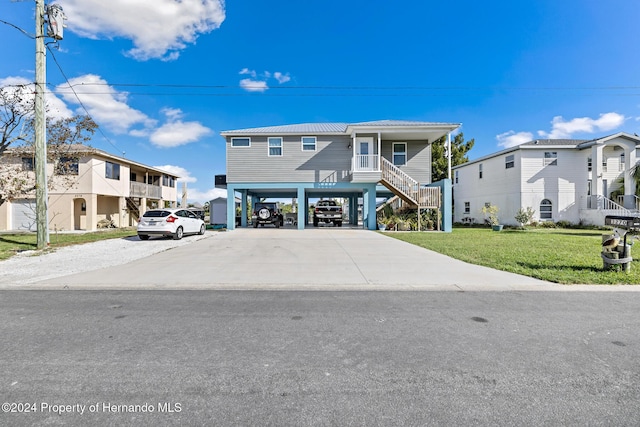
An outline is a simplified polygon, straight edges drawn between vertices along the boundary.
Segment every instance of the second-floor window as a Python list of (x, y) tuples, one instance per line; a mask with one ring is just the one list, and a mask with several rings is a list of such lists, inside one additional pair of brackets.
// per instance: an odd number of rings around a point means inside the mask
[(61, 157), (58, 161), (56, 165), (56, 174), (61, 175), (78, 175), (78, 160), (73, 158), (67, 157)]
[(407, 147), (406, 143), (393, 143), (393, 165), (399, 166), (406, 165), (407, 159)]
[(172, 189), (175, 185), (175, 182), (174, 177), (167, 175), (163, 175), (163, 186), (168, 187), (172, 187)]
[(505, 157), (505, 169), (514, 168), (515, 164), (515, 160), (514, 155), (509, 155)]
[(34, 158), (32, 157), (23, 157), (22, 160), (22, 170), (25, 171), (34, 171)]
[(545, 152), (544, 155), (544, 166), (550, 165), (555, 166), (557, 166), (557, 152)]
[(282, 142), (283, 142), (282, 138), (280, 137), (271, 137), (269, 138), (268, 139), (268, 156), (282, 156), (283, 152)]
[(482, 179), (483, 177), (483, 165), (481, 162), (479, 165), (479, 179)]
[(234, 147), (249, 147), (251, 146), (251, 142), (250, 138), (232, 138), (231, 141), (231, 146)]
[(458, 184), (459, 180), (459, 171), (456, 170), (454, 173), (454, 179), (456, 184)]
[(592, 157), (588, 157), (587, 162), (588, 173), (589, 172), (593, 171), (592, 170)]
[(116, 180), (120, 180), (120, 165), (116, 163), (109, 162), (105, 162), (105, 177), (107, 178)]
[(316, 144), (317, 142), (316, 137), (302, 137), (302, 151), (316, 151)]

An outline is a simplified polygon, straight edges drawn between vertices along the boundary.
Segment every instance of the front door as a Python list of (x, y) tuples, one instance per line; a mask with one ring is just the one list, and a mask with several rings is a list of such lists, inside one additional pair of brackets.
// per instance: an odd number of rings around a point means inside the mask
[(357, 137), (356, 140), (356, 145), (357, 165), (359, 170), (375, 170), (375, 164), (373, 144), (373, 137)]

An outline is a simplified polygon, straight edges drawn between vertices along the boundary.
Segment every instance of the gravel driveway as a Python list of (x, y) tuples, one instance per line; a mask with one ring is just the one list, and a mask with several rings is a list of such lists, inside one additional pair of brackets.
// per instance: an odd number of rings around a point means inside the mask
[(123, 264), (180, 246), (187, 245), (195, 241), (215, 236), (218, 232), (208, 231), (203, 235), (186, 236), (181, 240), (175, 240), (164, 238), (153, 238), (147, 241), (142, 241), (136, 236), (119, 239), (111, 239), (94, 242), (63, 247), (40, 254), (36, 251), (24, 251), (7, 260), (0, 261), (0, 284), (14, 284), (18, 285), (32, 283), (42, 280)]

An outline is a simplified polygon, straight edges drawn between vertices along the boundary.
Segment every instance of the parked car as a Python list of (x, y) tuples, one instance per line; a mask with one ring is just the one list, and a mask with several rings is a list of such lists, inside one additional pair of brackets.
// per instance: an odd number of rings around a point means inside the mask
[(315, 206), (313, 213), (313, 225), (317, 227), (319, 223), (323, 223), (327, 224), (333, 222), (334, 226), (342, 227), (343, 214), (342, 207), (334, 200), (319, 200)]
[(277, 203), (267, 202), (257, 202), (254, 207), (254, 211), (252, 217), (252, 222), (255, 229), (259, 225), (263, 226), (266, 224), (273, 224), (277, 228), (283, 225), (283, 216), (280, 211), (278, 207)]
[(180, 240), (184, 235), (195, 234), (204, 234), (206, 229), (204, 222), (194, 213), (186, 209), (178, 208), (168, 208), (164, 209), (154, 209), (146, 211), (139, 220), (137, 230), (138, 235), (141, 240), (148, 240), (150, 236), (171, 236), (176, 240)]

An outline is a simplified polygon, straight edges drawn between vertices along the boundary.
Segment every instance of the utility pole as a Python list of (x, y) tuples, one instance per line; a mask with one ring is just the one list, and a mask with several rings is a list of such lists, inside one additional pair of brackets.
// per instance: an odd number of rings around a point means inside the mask
[(43, 249), (49, 245), (47, 180), (46, 169), (47, 160), (46, 147), (46, 125), (44, 93), (46, 81), (46, 59), (44, 25), (44, 17), (45, 13), (44, 0), (36, 0), (35, 20), (36, 24), (35, 38), (36, 46), (35, 99), (35, 142), (36, 204), (37, 249)]

